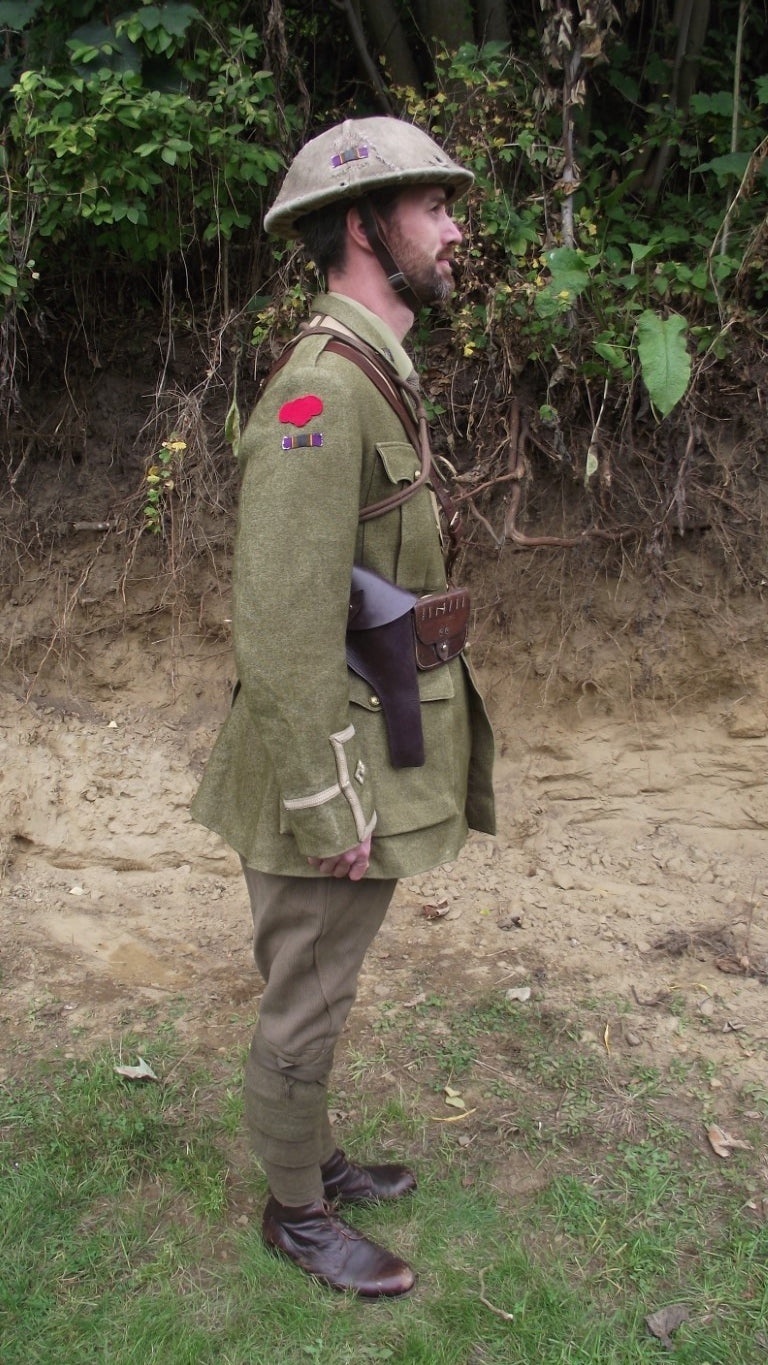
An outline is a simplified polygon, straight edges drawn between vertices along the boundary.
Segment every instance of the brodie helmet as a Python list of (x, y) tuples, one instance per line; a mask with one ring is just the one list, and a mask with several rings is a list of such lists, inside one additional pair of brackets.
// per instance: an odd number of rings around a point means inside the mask
[(274, 203), (265, 216), (264, 227), (267, 232), (286, 238), (300, 236), (300, 218), (335, 202), (360, 200), (374, 191), (390, 187), (433, 184), (443, 185), (451, 199), (467, 191), (474, 180), (473, 174), (454, 161), (420, 128), (391, 116), (346, 120), (311, 140), (301, 148), (292, 162)]
[(294, 157), (274, 204), (263, 219), (266, 231), (287, 238), (301, 236), (301, 218), (332, 204), (355, 202), (359, 208), (363, 228), (393, 290), (413, 312), (433, 300), (400, 269), (392, 253), (383, 224), (368, 196), (381, 189), (433, 184), (443, 186), (450, 200), (468, 190), (475, 176), (450, 158), (427, 133), (411, 124), (388, 116), (344, 121), (309, 141)]

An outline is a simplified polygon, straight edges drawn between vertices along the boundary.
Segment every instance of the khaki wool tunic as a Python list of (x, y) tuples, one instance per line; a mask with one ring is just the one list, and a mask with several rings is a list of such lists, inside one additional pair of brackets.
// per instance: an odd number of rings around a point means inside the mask
[[(419, 472), (417, 455), (392, 407), (354, 362), (326, 351), (328, 336), (309, 336), (295, 347), (290, 359), (266, 387), (244, 431), (239, 457), (243, 471), (233, 571), (233, 637), (239, 691), (217, 739), (191, 810), (194, 818), (220, 834), (251, 868), (280, 875), (318, 876), (306, 858), (331, 856), (349, 850), (373, 832), (369, 878), (397, 878), (422, 872), (456, 857), (470, 828), (495, 832), (492, 786), (493, 740), (487, 716), (465, 656), (419, 675), (426, 760), (422, 767), (392, 768), (381, 707), (369, 684), (346, 669), (345, 644), (352, 567), (356, 563), (419, 595), (445, 589), (445, 568), (432, 491), (425, 485), (399, 507), (363, 524), (358, 512), (412, 482)], [(369, 310), (340, 294), (325, 294), (315, 301), (315, 315), (355, 334), (378, 350), (405, 377), (413, 371), (410, 360), (387, 325)]]

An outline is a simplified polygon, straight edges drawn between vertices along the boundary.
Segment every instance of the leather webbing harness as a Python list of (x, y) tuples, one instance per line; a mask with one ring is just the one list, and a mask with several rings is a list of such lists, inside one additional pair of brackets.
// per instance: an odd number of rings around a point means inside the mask
[(449, 577), (462, 541), (462, 529), (460, 516), (433, 462), (429, 439), (427, 419), (423, 403), (416, 387), (400, 377), (394, 367), (388, 366), (379, 352), (358, 338), (351, 338), (329, 326), (307, 324), (287, 345), (265, 379), (265, 387), (287, 362), (296, 346), (308, 337), (322, 334), (331, 337), (326, 350), (349, 360), (361, 369), (389, 404), (398, 417), (420, 460), (420, 474), (409, 484), (384, 499), (359, 509), (359, 521), (365, 522), (383, 515), (405, 503), (429, 480), (444, 517), (449, 544), (446, 559), (446, 566)]

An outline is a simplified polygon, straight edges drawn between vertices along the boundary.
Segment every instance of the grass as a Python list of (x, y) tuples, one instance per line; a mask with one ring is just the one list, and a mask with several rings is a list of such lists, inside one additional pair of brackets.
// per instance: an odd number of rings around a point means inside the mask
[[(757, 1365), (768, 1348), (768, 1226), (759, 1214), (766, 1181), (754, 1149), (719, 1163), (702, 1141), (701, 1106), (692, 1075), (621, 1071), (582, 1045), (575, 1021), (489, 1003), (470, 1010), (439, 1002), (370, 1038), (371, 1068), (357, 1052), (344, 1073), (345, 1145), (352, 1154), (394, 1147), (415, 1161), (421, 1181), (416, 1196), (407, 1205), (357, 1210), (351, 1222), (407, 1257), (420, 1272), (416, 1291), (404, 1301), (367, 1303), (328, 1292), (264, 1250), (257, 1231), (264, 1184), (248, 1165), (239, 1131), (238, 1064), (219, 1057), (207, 1071), (183, 1052), (171, 1021), (140, 1048), (163, 1083), (129, 1083), (115, 1074), (115, 1062), (136, 1059), (125, 1039), (120, 1059), (107, 1049), (79, 1062), (48, 1059), (0, 1090), (0, 1362), (7, 1365), (335, 1365), (380, 1361), (400, 1365), (638, 1365), (670, 1358), (680, 1365)], [(672, 1355), (646, 1329), (646, 1314), (682, 1301), (689, 1317), (674, 1333)], [(439, 1089), (456, 1074), (476, 1113), (442, 1124)], [(744, 1094), (744, 1128), (758, 1142), (765, 1113), (765, 1091)], [(402, 1085), (388, 1084), (381, 1107), (368, 1102), (380, 1069), (399, 1068)], [(514, 1173), (522, 1164), (537, 1177), (517, 1192)]]

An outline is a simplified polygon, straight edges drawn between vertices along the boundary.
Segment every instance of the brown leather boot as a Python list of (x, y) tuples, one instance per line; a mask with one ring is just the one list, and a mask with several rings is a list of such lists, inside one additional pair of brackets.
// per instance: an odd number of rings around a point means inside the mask
[(415, 1275), (407, 1264), (342, 1221), (323, 1199), (298, 1207), (283, 1206), (271, 1196), (264, 1212), (262, 1231), (265, 1243), (291, 1260), (303, 1270), (340, 1292), (350, 1290), (361, 1296), (370, 1298), (403, 1295), (413, 1287)]
[(325, 1196), (329, 1201), (350, 1202), (366, 1202), (397, 1199), (415, 1190), (417, 1182), (413, 1173), (404, 1166), (397, 1164), (362, 1166), (349, 1161), (342, 1150), (338, 1149), (321, 1168)]

